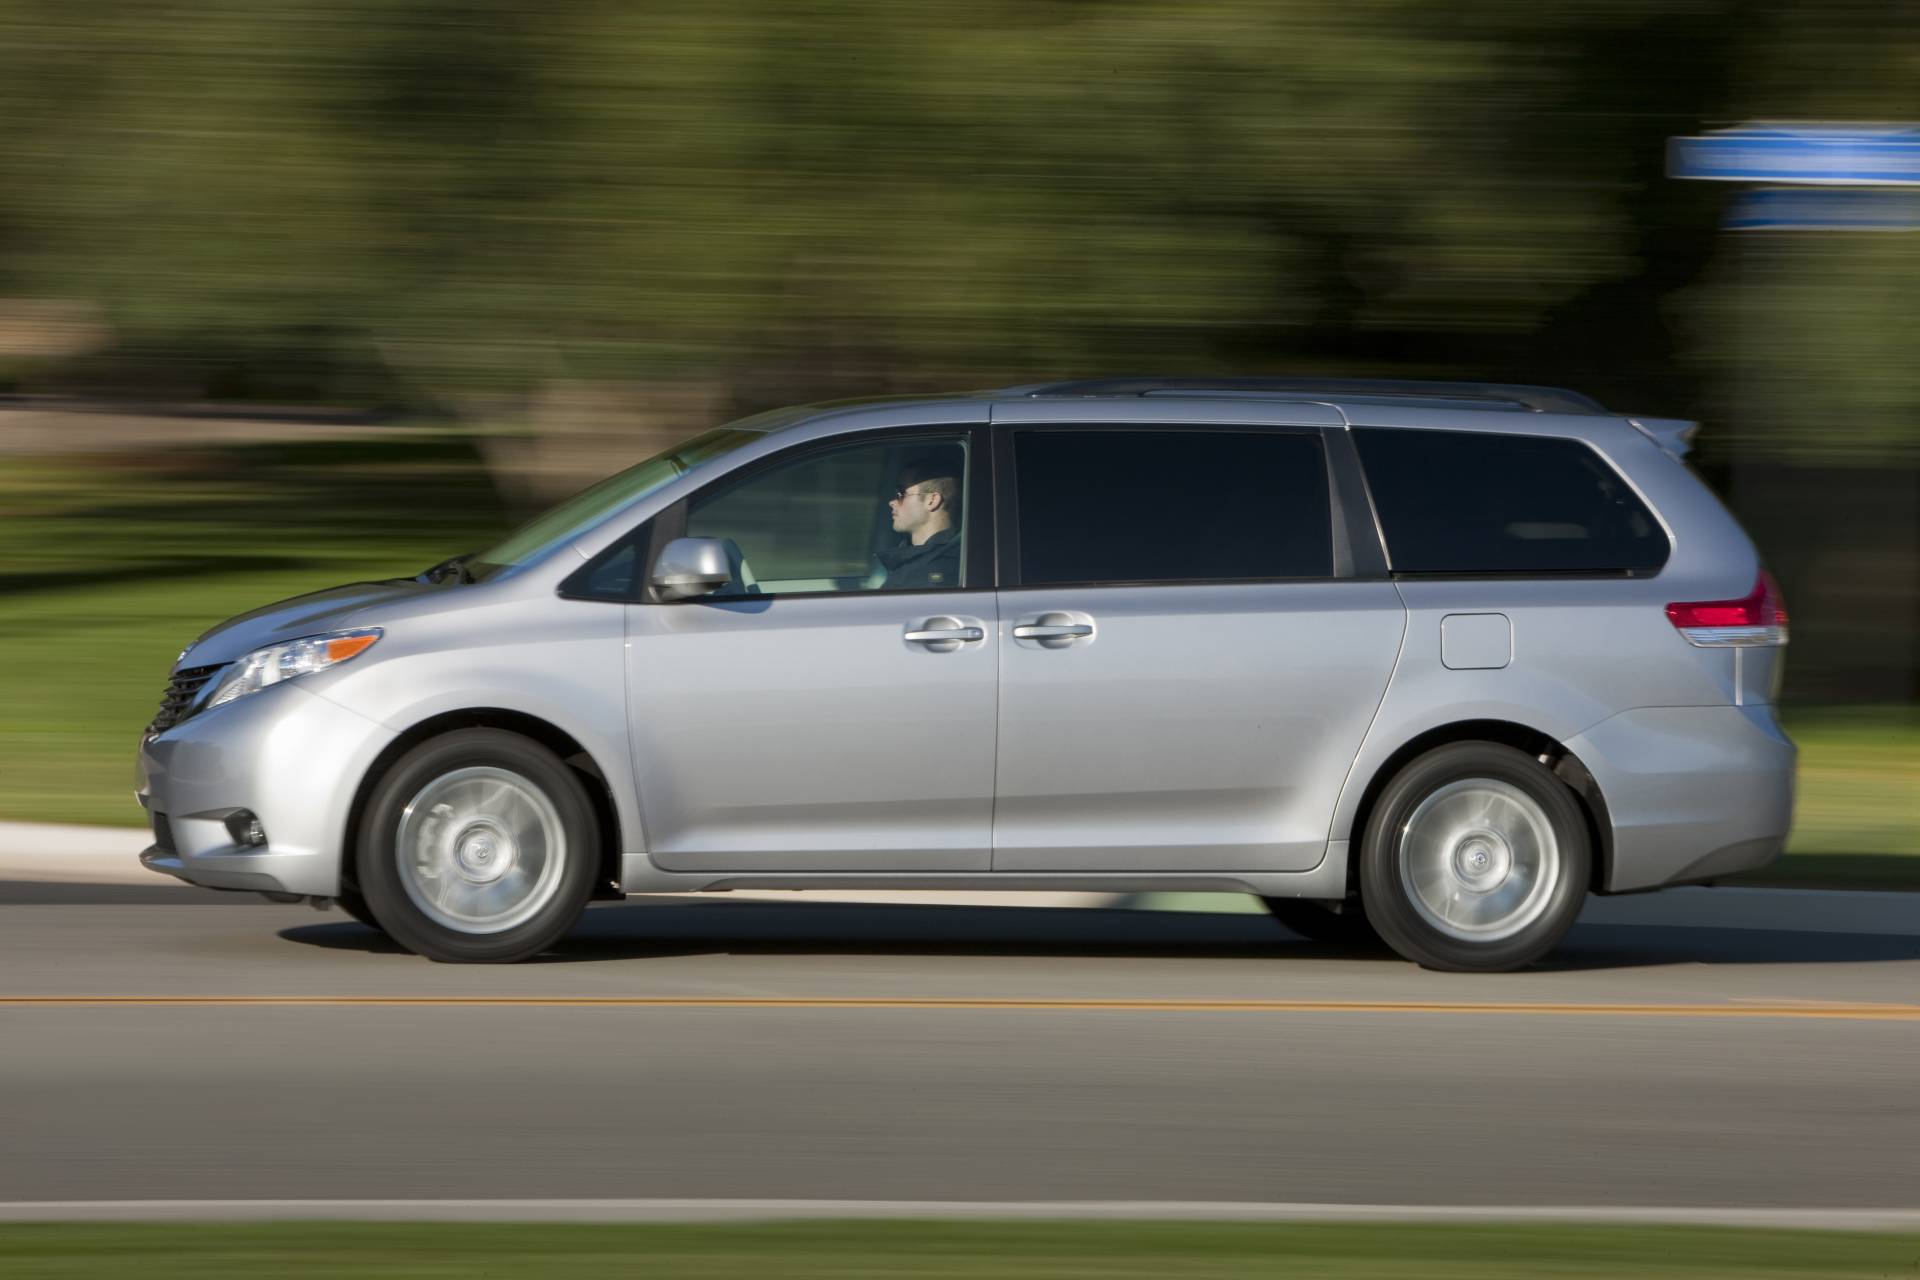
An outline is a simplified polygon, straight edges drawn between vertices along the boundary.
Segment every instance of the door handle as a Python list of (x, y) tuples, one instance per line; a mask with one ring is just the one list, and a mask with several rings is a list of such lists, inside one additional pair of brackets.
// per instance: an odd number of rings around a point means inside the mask
[(906, 632), (903, 638), (908, 642), (917, 643), (957, 642), (962, 641), (979, 641), (985, 638), (984, 628), (972, 626), (963, 626), (952, 628), (935, 628), (912, 630)]
[(1043, 624), (1027, 624), (1015, 626), (1012, 633), (1015, 639), (1061, 639), (1085, 637), (1093, 634), (1093, 626), (1084, 624), (1049, 625)]

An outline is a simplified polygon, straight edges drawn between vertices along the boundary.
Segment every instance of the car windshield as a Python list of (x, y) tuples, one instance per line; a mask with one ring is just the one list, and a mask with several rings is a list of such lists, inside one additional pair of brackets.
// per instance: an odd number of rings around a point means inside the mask
[(473, 580), (483, 580), (507, 568), (528, 562), (558, 543), (574, 540), (614, 511), (661, 488), (681, 476), (744, 445), (761, 438), (764, 432), (732, 426), (717, 428), (614, 475), (586, 489), (522, 525), (497, 544), (472, 556), (465, 564)]

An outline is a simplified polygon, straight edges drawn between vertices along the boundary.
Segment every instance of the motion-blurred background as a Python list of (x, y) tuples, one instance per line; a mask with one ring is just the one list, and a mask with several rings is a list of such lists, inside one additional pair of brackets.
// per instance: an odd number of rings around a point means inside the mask
[(1759, 539), (1793, 609), (1787, 722), (1807, 751), (1793, 874), (1840, 883), (1913, 879), (1920, 838), (1920, 232), (1726, 231), (1729, 188), (1665, 176), (1667, 139), (1750, 119), (1899, 120), (1920, 117), (1920, 10), (1896, 0), (958, 0), (928, 6), (851, 0), (329, 0), (0, 0), (0, 819), (137, 824), (128, 762), (177, 650), (211, 622), (259, 603), (343, 580), (405, 574), (479, 545), (546, 502), (716, 421), (784, 402), (1109, 373), (1289, 373), (1498, 379), (1570, 385), (1624, 411), (1705, 420), (1695, 459)]

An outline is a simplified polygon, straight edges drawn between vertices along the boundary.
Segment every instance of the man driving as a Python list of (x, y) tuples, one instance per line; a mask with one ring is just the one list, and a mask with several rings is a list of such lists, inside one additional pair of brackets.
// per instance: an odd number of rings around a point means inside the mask
[(943, 588), (960, 586), (961, 540), (956, 524), (960, 486), (956, 476), (942, 473), (953, 469), (950, 464), (921, 464), (904, 468), (889, 503), (893, 531), (906, 535), (906, 540), (878, 556), (887, 573), (883, 587), (893, 590)]

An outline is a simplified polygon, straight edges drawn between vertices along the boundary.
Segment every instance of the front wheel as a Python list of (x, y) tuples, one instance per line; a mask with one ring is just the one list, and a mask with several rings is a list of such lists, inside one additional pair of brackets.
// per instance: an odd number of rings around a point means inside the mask
[(349, 884), (343, 883), (334, 901), (353, 919), (364, 926), (377, 931), (385, 932), (384, 928), (373, 915), (363, 894)]
[(528, 958), (550, 947), (574, 925), (589, 898), (598, 861), (597, 832), (590, 801), (576, 775), (549, 749), (521, 735), (495, 729), (467, 729), (429, 740), (402, 757), (377, 784), (362, 825), (356, 878), (372, 914), (397, 942), (423, 956), (446, 962), (510, 962)]
[(1390, 782), (1374, 809), (1361, 846), (1360, 885), (1369, 920), (1395, 952), (1430, 969), (1459, 971), (1504, 971), (1524, 967), (1550, 952), (1571, 927), (1584, 902), (1591, 861), (1589, 832), (1572, 792), (1536, 759), (1507, 746), (1474, 741), (1440, 747), (1413, 760)]

